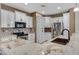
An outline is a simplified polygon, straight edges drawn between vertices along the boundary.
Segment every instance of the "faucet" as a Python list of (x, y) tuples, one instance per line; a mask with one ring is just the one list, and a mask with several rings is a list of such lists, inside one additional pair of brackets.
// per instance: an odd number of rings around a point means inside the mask
[(63, 34), (63, 33), (65, 30), (68, 31), (68, 41), (70, 41), (70, 31), (67, 29), (63, 29), (61, 33), (62, 36)]

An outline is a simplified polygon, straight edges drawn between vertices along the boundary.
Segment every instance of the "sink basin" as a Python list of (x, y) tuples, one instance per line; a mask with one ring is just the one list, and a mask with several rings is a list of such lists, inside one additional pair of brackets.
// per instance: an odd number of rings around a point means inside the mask
[(55, 43), (56, 43), (60, 44), (65, 45), (69, 42), (69, 40), (64, 38), (57, 38), (54, 40), (50, 42)]

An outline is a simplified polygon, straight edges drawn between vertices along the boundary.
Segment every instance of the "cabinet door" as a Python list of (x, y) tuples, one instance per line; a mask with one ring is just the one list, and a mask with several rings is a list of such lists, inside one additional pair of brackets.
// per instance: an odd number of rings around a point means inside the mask
[(44, 17), (45, 19), (45, 27), (51, 27), (51, 17)]
[(16, 19), (17, 22), (25, 22), (26, 18), (26, 14), (18, 11), (15, 11)]
[(45, 23), (44, 19), (46, 19), (41, 16), (37, 16), (37, 20), (36, 18), (37, 23), (36, 30), (37, 28), (36, 34), (37, 32), (37, 41), (38, 43), (42, 43), (42, 42), (46, 41), (45, 38), (44, 34), (45, 36), (44, 29), (44, 24), (45, 26), (44, 22)]
[[(69, 27), (69, 13), (65, 13), (64, 15), (63, 13), (63, 21), (64, 29), (66, 29), (70, 30)], [(67, 39), (68, 35), (68, 32), (66, 31), (65, 30), (64, 35)]]
[(26, 21), (27, 25), (27, 28), (32, 28), (33, 23), (32, 22), (32, 17), (28, 16), (27, 17)]
[(7, 15), (8, 15), (6, 10), (1, 10), (1, 27), (7, 27)]
[(35, 40), (35, 35), (32, 33), (28, 35), (28, 40), (32, 41), (33, 43)]
[(22, 22), (26, 22), (26, 15), (27, 14), (23, 13), (21, 15)]
[(14, 13), (10, 11), (8, 11), (8, 23), (7, 21), (8, 27), (14, 27), (15, 25), (14, 21), (15, 23), (14, 17)]
[(16, 11), (15, 12), (16, 20), (14, 21), (20, 22), (21, 21), (21, 17), (20, 12)]
[(69, 13), (65, 13), (64, 15), (63, 13), (63, 17), (64, 29), (69, 29)]
[(10, 11), (5, 10), (1, 10), (1, 27), (5, 27), (6, 28), (10, 27), (14, 27), (14, 21), (13, 23), (14, 19), (14, 13)]
[(44, 39), (47, 40), (51, 40), (51, 36), (52, 37), (50, 32), (46, 33), (45, 32)]

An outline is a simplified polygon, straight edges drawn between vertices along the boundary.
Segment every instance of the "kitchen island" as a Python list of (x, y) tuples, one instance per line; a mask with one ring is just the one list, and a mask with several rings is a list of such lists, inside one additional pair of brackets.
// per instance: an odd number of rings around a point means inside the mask
[[(4, 54), (9, 55), (68, 55), (66, 54), (71, 55), (79, 54), (79, 46), (77, 45), (79, 45), (78, 41), (79, 43), (77, 36), (76, 35), (78, 34), (73, 33), (73, 35), (71, 37), (70, 41), (67, 45), (63, 45), (55, 43), (53, 43), (50, 41), (56, 39), (54, 38), (46, 42), (41, 44), (35, 43), (31, 41), (27, 40), (17, 39), (16, 40), (4, 43), (0, 43), (1, 45), (0, 50), (1, 50), (3, 55), (6, 55)], [(57, 36), (60, 37), (64, 37), (62, 36)]]

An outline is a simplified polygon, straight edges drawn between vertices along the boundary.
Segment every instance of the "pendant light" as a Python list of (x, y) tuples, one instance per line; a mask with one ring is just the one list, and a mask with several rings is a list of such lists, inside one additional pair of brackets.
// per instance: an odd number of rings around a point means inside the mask
[(74, 9), (74, 12), (78, 12), (79, 11), (79, 7), (77, 5), (77, 3), (75, 4), (76, 6)]

